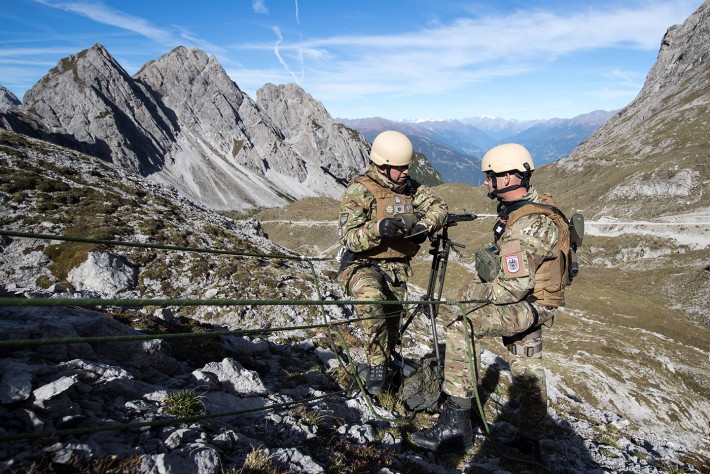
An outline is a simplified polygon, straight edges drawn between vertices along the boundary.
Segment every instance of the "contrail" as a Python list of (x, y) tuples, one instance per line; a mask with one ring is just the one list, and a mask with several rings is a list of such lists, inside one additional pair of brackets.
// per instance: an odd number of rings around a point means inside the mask
[(274, 47), (274, 53), (282, 67), (293, 77), (295, 81), (298, 81), (297, 77), (290, 69), (288, 65), (284, 60), (280, 54), (279, 50), (279, 46), (283, 39), (279, 26), (275, 26), (271, 29), (276, 35), (278, 39)]

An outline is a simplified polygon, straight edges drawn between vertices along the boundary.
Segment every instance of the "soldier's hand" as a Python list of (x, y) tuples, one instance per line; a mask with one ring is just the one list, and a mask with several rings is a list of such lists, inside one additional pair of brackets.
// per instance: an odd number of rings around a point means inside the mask
[(428, 230), (426, 226), (419, 223), (415, 225), (410, 234), (412, 236), (408, 239), (412, 242), (416, 244), (420, 244), (424, 242), (427, 238), (428, 234)]
[(394, 218), (385, 218), (380, 221), (378, 227), (380, 236), (387, 238), (393, 238), (400, 237), (404, 236), (406, 229), (406, 225), (402, 220)]

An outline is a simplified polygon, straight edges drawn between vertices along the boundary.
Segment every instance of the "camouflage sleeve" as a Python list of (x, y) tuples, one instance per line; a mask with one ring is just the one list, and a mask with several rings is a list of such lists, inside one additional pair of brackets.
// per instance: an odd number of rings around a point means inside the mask
[(460, 295), (459, 299), (462, 301), (481, 302), (485, 302), (490, 301), (490, 296), (492, 285), (492, 283), (484, 283), (479, 281), (475, 281), (464, 286), (460, 291)]
[(419, 222), (424, 225), (432, 232), (434, 232), (442, 227), (445, 223), (448, 211), (448, 207), (446, 203), (429, 187), (421, 185), (417, 190), (413, 200), (413, 204), (415, 212), (423, 215)]
[(362, 184), (356, 183), (348, 187), (341, 199), (338, 236), (341, 244), (351, 251), (356, 253), (365, 251), (379, 245), (381, 240), (375, 215), (375, 198)]
[(495, 280), (491, 282), (488, 297), (493, 304), (508, 304), (520, 301), (530, 294), (534, 287), (534, 281), (535, 273), (544, 260), (556, 257), (556, 252), (558, 233), (557, 227), (551, 219), (546, 216), (537, 214), (523, 217), (514, 223), (511, 228), (506, 230), (500, 242), (501, 269)]

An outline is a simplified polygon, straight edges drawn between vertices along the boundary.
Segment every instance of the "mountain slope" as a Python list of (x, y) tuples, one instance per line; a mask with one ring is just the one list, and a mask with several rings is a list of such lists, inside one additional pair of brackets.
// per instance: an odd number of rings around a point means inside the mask
[(523, 144), (531, 153), (537, 166), (557, 161), (565, 157), (607, 121), (614, 113), (603, 111), (596, 111), (569, 119), (553, 119), (541, 121), (520, 132), (502, 139), (498, 142), (509, 142)]
[(648, 74), (645, 84), (636, 98), (570, 154), (568, 158), (546, 168), (544, 178), (562, 199), (596, 218), (606, 215), (622, 218), (651, 219), (663, 216), (683, 215), (707, 208), (707, 191), (710, 180), (707, 157), (710, 153), (710, 64), (707, 53), (710, 43), (710, 2), (706, 2), (682, 24), (670, 28), (663, 39), (657, 62)]
[[(347, 126), (359, 131), (371, 142), (380, 133), (385, 130), (396, 130), (408, 136), (412, 143), (416, 152), (426, 156), (429, 162), (441, 176), (442, 181), (457, 181), (472, 184), (478, 184), (480, 173), (472, 173), (471, 170), (480, 170), (480, 160), (475, 158), (468, 153), (437, 141), (437, 136), (442, 141), (445, 134), (441, 132), (436, 132), (431, 129), (422, 129), (416, 124), (397, 122), (379, 118), (372, 119), (336, 119)], [(460, 138), (452, 138), (458, 143), (466, 142)]]
[[(235, 210), (266, 206), (277, 206), (305, 196), (338, 195), (340, 189), (320, 168), (320, 164), (337, 156), (338, 166), (352, 175), (366, 167), (369, 145), (358, 133), (334, 124), (324, 108), (311, 97), (302, 93), (314, 123), (323, 124), (316, 127), (309, 123), (307, 133), (298, 136), (298, 140), (311, 141), (330, 151), (324, 155), (309, 153), (295, 141), (285, 142), (284, 136), (296, 137), (292, 129), (280, 129), (272, 118), (234, 84), (214, 57), (208, 57), (202, 50), (180, 47), (145, 65), (132, 79), (99, 43), (90, 48), (64, 59), (26, 93), (24, 104), (4, 107), (0, 126), (80, 150), (175, 187), (183, 195), (214, 209)], [(277, 96), (273, 100), (287, 100), (293, 97)], [(277, 103), (266, 110), (279, 110)]]

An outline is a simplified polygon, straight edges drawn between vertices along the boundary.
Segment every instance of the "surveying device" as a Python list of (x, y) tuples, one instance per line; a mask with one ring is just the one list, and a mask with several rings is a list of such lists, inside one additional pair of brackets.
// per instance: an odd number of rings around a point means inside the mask
[[(452, 248), (465, 248), (465, 245), (449, 240), (448, 229), (460, 222), (473, 221), (479, 217), (474, 214), (449, 214), (441, 231), (431, 238), (431, 247), (428, 253), (432, 255), (432, 260), (427, 291), (422, 300), (427, 301), (440, 301), (443, 290), (449, 255)], [(436, 326), (436, 319), (440, 306), (436, 304), (423, 304), (419, 303), (413, 310), (400, 330), (400, 334), (404, 334), (406, 330), (417, 314), (424, 311), (427, 306), (430, 322), (434, 348), (437, 364), (441, 364)]]

